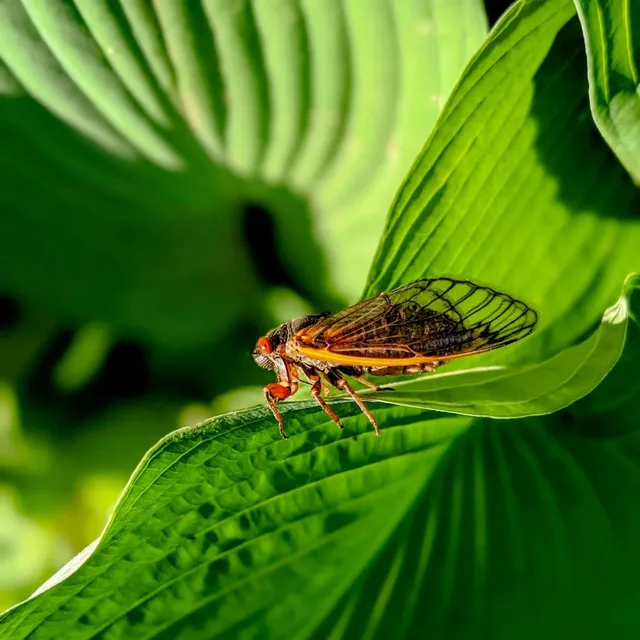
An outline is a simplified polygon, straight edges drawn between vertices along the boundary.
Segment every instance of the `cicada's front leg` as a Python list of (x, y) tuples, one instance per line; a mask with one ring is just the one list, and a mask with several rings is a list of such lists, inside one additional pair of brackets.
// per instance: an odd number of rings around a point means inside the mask
[(277, 406), (277, 404), (280, 400), (284, 400), (295, 394), (298, 389), (298, 381), (296, 371), (290, 367), (286, 367), (279, 382), (267, 384), (263, 389), (264, 396), (267, 403), (278, 423), (280, 435), (284, 440), (288, 438), (284, 429), (282, 415)]
[(278, 383), (270, 383), (263, 388), (264, 397), (278, 424), (280, 434), (283, 439), (288, 439), (283, 424), (283, 418), (281, 413), (277, 407), (277, 402), (291, 396), (291, 388)]

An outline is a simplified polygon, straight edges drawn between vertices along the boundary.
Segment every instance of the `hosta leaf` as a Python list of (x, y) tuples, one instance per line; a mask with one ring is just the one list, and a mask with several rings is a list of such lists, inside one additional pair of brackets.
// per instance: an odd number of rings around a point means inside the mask
[[(294, 434), (286, 443), (280, 440), (270, 415), (263, 408), (220, 419), (202, 428), (178, 433), (156, 447), (142, 464), (117, 509), (105, 536), (82, 566), (60, 583), (7, 614), (0, 624), (0, 637), (20, 638), (32, 633), (43, 638), (62, 633), (69, 638), (120, 637), (174, 638), (232, 636), (251, 629), (275, 637), (300, 637), (311, 632), (347, 591), (355, 576), (364, 570), (412, 504), (450, 438), (466, 426), (466, 417), (421, 421), (416, 410), (386, 407), (377, 412), (386, 437), (376, 439), (352, 405), (344, 409), (345, 427), (359, 438), (343, 437), (316, 409), (288, 413)], [(337, 582), (334, 567), (347, 564), (351, 567)], [(314, 601), (313, 613), (301, 604)], [(302, 419), (305, 430), (293, 429)]]
[[(606, 564), (628, 548), (631, 538), (623, 538), (620, 552), (615, 544), (623, 513), (616, 496), (626, 473), (639, 487), (630, 462), (606, 475), (611, 456), (631, 456), (637, 439), (628, 428), (628, 440), (602, 444), (611, 434), (605, 426), (598, 441), (561, 424), (563, 417), (501, 421), (440, 416), (435, 412), (376, 403), (375, 410), (384, 434), (378, 439), (353, 403), (339, 403), (346, 427), (342, 433), (310, 402), (284, 405), (291, 439), (280, 441), (273, 419), (264, 407), (229, 415), (169, 435), (144, 458), (127, 487), (102, 538), (52, 580), (36, 596), (6, 613), (0, 623), (0, 638), (188, 638), (215, 637), (326, 638), (342, 629), (345, 637), (390, 637), (414, 637), (418, 632), (448, 638), (456, 631), (487, 630), (487, 637), (513, 637), (527, 610), (554, 614), (554, 632), (571, 622), (582, 628), (576, 616), (580, 599), (609, 594), (600, 578), (610, 579), (612, 568)], [(617, 325), (610, 312), (581, 366), (598, 370), (607, 360), (595, 356), (605, 336), (624, 326), (630, 335), (629, 348), (637, 347), (638, 278), (630, 278), (618, 308)], [(545, 627), (541, 620), (519, 630), (529, 638)], [(609, 593), (617, 599), (635, 579), (632, 575)], [(626, 602), (618, 603), (615, 612), (628, 614)], [(620, 360), (625, 368), (637, 360)], [(601, 509), (612, 509), (608, 521)], [(574, 542), (579, 531), (585, 542)]]
[[(198, 0), (194, 1), (28, 0), (0, 4), (0, 135), (4, 144), (0, 165), (0, 207), (7, 213), (0, 223), (0, 286), (72, 320), (104, 320), (116, 329), (180, 347), (210, 343), (243, 316), (254, 318), (261, 294), (244, 240), (242, 208), (256, 202), (272, 209), (277, 221), (279, 247), (297, 280), (325, 300), (340, 293), (357, 296), (394, 191), (432, 127), (441, 104), (470, 56), (484, 38), (486, 25), (480, 0), (422, 0), (410, 3), (370, 0)], [(363, 233), (341, 233), (347, 211)]]
[(565, 638), (569, 633), (592, 639), (609, 633), (619, 638), (636, 638), (640, 629), (635, 603), (640, 595), (640, 566), (636, 551), (640, 522), (635, 506), (640, 498), (640, 429), (636, 418), (634, 428), (618, 434), (617, 413), (601, 415), (600, 429), (590, 432), (561, 414), (510, 421), (476, 419), (470, 429), (452, 443), (418, 499), (369, 571), (356, 582), (313, 638), (339, 637), (350, 638), (476, 638)]
[(589, 74), (591, 107), (595, 121), (605, 139), (636, 182), (640, 182), (640, 98), (639, 94), (640, 28), (640, 5), (630, 0), (617, 0), (606, 2), (599, 0), (575, 0), (582, 27), (586, 44)]
[(567, 0), (522, 0), (509, 9), (465, 71), (425, 148), (398, 194), (369, 277), (367, 296), (428, 274), (458, 275), (485, 282), (526, 301), (540, 313), (541, 325), (534, 338), (513, 349), (485, 357), (484, 362), (549, 355), (580, 337), (597, 320), (597, 312), (612, 302), (623, 275), (640, 267), (638, 248), (640, 241), (640, 194), (596, 130), (589, 111), (584, 43), (573, 4)]

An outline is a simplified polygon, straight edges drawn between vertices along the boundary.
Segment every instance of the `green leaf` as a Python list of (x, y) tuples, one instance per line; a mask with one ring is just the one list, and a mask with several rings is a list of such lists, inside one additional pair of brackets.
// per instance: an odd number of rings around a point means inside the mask
[(640, 183), (640, 98), (638, 93), (640, 86), (638, 65), (640, 61), (640, 5), (629, 0), (614, 0), (606, 2), (599, 0), (575, 0), (586, 43), (590, 87), (589, 91), (593, 116), (600, 131), (636, 183)]
[[(427, 628), (439, 637), (450, 637), (456, 628), (490, 630), (488, 637), (512, 637), (528, 608), (554, 614), (559, 630), (574, 619), (581, 598), (607, 595), (592, 573), (609, 580), (611, 569), (604, 561), (618, 560), (614, 537), (624, 512), (614, 503), (626, 472), (640, 489), (637, 473), (629, 466), (613, 472), (595, 456), (601, 442), (559, 427), (562, 418), (510, 421), (475, 420), (385, 404), (374, 407), (384, 435), (377, 439), (353, 402), (339, 406), (346, 426), (342, 433), (310, 402), (284, 404), (290, 439), (282, 442), (270, 414), (264, 407), (219, 417), (200, 426), (179, 430), (159, 443), (138, 466), (101, 539), (44, 586), (36, 596), (7, 612), (0, 622), (0, 638), (106, 637), (207, 638), (225, 637), (326, 638), (342, 629), (346, 637), (391, 637), (410, 637)], [(638, 347), (639, 277), (628, 279), (624, 297), (593, 337), (568, 351), (562, 366), (578, 368), (563, 386), (571, 393), (585, 394), (586, 368), (601, 375), (611, 363), (605, 349), (618, 353), (625, 328), (633, 337), (629, 346)], [(533, 637), (544, 627), (541, 621), (521, 629), (521, 637)], [(584, 459), (598, 478), (587, 480), (578, 465)], [(537, 375), (553, 376), (558, 364), (555, 359)], [(613, 510), (611, 523), (602, 516), (600, 500)], [(608, 454), (621, 456), (619, 441), (606, 445)], [(626, 431), (630, 448), (637, 443), (636, 428)], [(635, 574), (610, 593), (616, 599)], [(585, 543), (568, 545), (579, 530)], [(546, 475), (559, 480), (552, 491)], [(522, 387), (512, 384), (514, 402)], [(620, 361), (636, 368), (637, 358)], [(607, 545), (594, 552), (589, 543)], [(487, 395), (497, 389), (488, 382)]]
[(637, 216), (640, 194), (596, 130), (590, 116), (583, 40), (573, 5), (569, 0), (525, 0), (515, 3), (498, 24), (462, 76), (430, 138), (398, 194), (370, 272), (366, 296), (430, 274), (456, 275), (487, 283), (529, 303), (540, 313), (541, 323), (534, 337), (515, 348), (482, 357), (484, 362), (545, 358), (578, 339), (594, 324), (601, 309), (612, 303), (623, 276), (640, 268), (640, 221)]
[[(3, 2), (0, 8), (0, 209), (10, 213), (0, 220), (0, 286), (66, 319), (107, 322), (116, 334), (133, 333), (172, 348), (198, 348), (245, 318), (255, 319), (261, 291), (244, 236), (242, 208), (257, 202), (272, 210), (277, 223), (279, 249), (296, 280), (323, 302), (342, 294), (357, 296), (395, 190), (433, 125), (442, 100), (485, 35), (487, 26), (480, 0), (423, 0), (406, 4), (385, 0), (205, 0), (170, 2), (96, 0)], [(341, 229), (347, 208), (362, 229), (357, 245)]]
[[(412, 504), (450, 438), (466, 426), (467, 418), (420, 419), (416, 410), (383, 407), (377, 412), (386, 437), (371, 436), (367, 421), (351, 406), (344, 411), (346, 428), (357, 440), (331, 428), (325, 415), (315, 409), (287, 413), (296, 435), (281, 442), (271, 416), (264, 408), (221, 418), (201, 428), (184, 430), (164, 440), (143, 460), (123, 497), (102, 540), (76, 572), (41, 595), (10, 611), (0, 624), (0, 637), (21, 638), (34, 631), (43, 638), (58, 634), (87, 638), (99, 633), (120, 637), (149, 635), (156, 638), (213, 637), (236, 632), (240, 628), (268, 629), (270, 637), (289, 637), (311, 631), (347, 591), (355, 576), (364, 570)], [(348, 563), (349, 570), (336, 582), (334, 566)], [(314, 613), (300, 607), (302, 594), (314, 602)], [(60, 619), (61, 606), (67, 613)]]

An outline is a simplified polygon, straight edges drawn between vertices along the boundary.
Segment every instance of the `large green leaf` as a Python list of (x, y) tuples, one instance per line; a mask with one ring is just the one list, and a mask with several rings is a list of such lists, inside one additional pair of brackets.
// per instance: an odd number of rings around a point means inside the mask
[[(309, 290), (357, 295), (395, 189), (430, 131), (442, 103), (467, 60), (485, 36), (486, 23), (479, 0), (422, 0), (410, 3), (376, 0), (206, 0), (147, 3), (140, 0), (25, 0), (0, 3), (0, 208), (0, 286), (68, 318), (103, 320), (122, 330), (163, 341), (163, 345), (192, 346), (208, 342), (243, 316), (255, 318), (261, 292), (244, 241), (241, 210), (247, 203), (262, 203), (275, 213), (284, 261)], [(354, 207), (353, 222), (364, 229), (356, 251), (352, 238), (339, 231), (347, 206)], [(375, 190), (375, 208), (355, 210)]]
[(484, 362), (549, 355), (580, 337), (596, 321), (598, 312), (613, 301), (623, 275), (640, 267), (639, 192), (595, 128), (589, 110), (584, 44), (574, 6), (569, 0), (521, 0), (508, 11), (467, 68), (449, 100), (432, 135), (397, 196), (370, 272), (367, 296), (425, 275), (446, 273), (484, 281), (530, 303), (541, 315), (541, 326), (535, 337), (517, 348), (486, 356)]
[[(264, 408), (217, 420), (201, 428), (180, 432), (161, 443), (142, 463), (118, 507), (106, 535), (85, 563), (63, 582), (11, 612), (0, 623), (0, 637), (23, 638), (32, 631), (43, 638), (58, 634), (89, 638), (101, 632), (106, 637), (215, 637), (247, 626), (272, 637), (301, 637), (312, 630), (346, 593), (355, 576), (363, 571), (410, 507), (451, 436), (465, 427), (468, 419), (419, 420), (418, 411), (386, 407), (377, 412), (386, 437), (370, 436), (367, 424), (352, 406), (345, 408), (345, 425), (351, 435), (362, 434), (356, 441), (331, 428), (325, 416), (314, 408), (293, 413), (292, 438), (281, 442), (269, 413)], [(337, 582), (334, 567), (347, 564), (350, 568)], [(314, 611), (299, 605), (314, 601)]]
[[(342, 433), (311, 403), (298, 403), (286, 411), (291, 439), (282, 441), (266, 408), (218, 417), (198, 427), (180, 430), (161, 441), (139, 465), (101, 539), (31, 599), (7, 612), (0, 624), (0, 638), (163, 638), (170, 639), (233, 637), (301, 638), (310, 637), (411, 637), (427, 628), (440, 638), (487, 629), (489, 637), (535, 637), (544, 626), (542, 614), (554, 614), (554, 631), (566, 634), (564, 622), (580, 625), (576, 615), (581, 598), (602, 598), (603, 607), (627, 615), (629, 604), (618, 600), (636, 581), (635, 569), (613, 589), (595, 579), (610, 579), (614, 567), (602, 563), (621, 560), (632, 538), (619, 529), (624, 512), (616, 500), (625, 473), (638, 480), (632, 468), (610, 470), (611, 459), (596, 454), (610, 433), (601, 429), (601, 441), (561, 426), (561, 420), (479, 421), (383, 404), (374, 408), (384, 434), (377, 439), (353, 403), (338, 407), (346, 425)], [(639, 278), (630, 278), (620, 303), (599, 330), (600, 337), (625, 326), (631, 349), (638, 347)], [(599, 339), (577, 359), (575, 348), (568, 352), (577, 371), (564, 385), (571, 392), (587, 368), (593, 381), (603, 376), (611, 363), (593, 354), (607, 342)], [(621, 440), (606, 445), (607, 455), (634, 455), (636, 424)], [(525, 611), (534, 611), (540, 622), (521, 627)], [(584, 458), (595, 478), (586, 478), (579, 466)], [(546, 371), (540, 370), (534, 384), (545, 384)], [(551, 490), (546, 473), (561, 480)], [(627, 359), (621, 366), (635, 367), (638, 359)], [(610, 349), (625, 340), (620, 331)], [(611, 510), (611, 522), (603, 518), (602, 509)], [(572, 539), (579, 530), (585, 542)], [(633, 519), (631, 533), (639, 530)]]
[(640, 4), (631, 0), (616, 0), (604, 2), (600, 0), (575, 0), (582, 26), (586, 45), (590, 84), (591, 107), (595, 121), (604, 137), (636, 182), (640, 182), (640, 84), (639, 78), (640, 48)]

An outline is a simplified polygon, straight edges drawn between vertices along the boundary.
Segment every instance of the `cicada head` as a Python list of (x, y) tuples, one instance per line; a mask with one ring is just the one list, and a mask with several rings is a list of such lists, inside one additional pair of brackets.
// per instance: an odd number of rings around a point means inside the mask
[(282, 359), (282, 351), (279, 347), (285, 344), (289, 335), (288, 323), (285, 323), (268, 332), (268, 333), (257, 341), (256, 346), (252, 354), (255, 361), (260, 367), (271, 370), (276, 370), (278, 361)]
[(268, 336), (263, 336), (258, 341), (252, 354), (255, 361), (259, 366), (266, 369), (273, 370), (275, 367), (274, 359), (272, 354), (274, 349), (272, 342)]
[(255, 361), (259, 366), (263, 368), (277, 371), (282, 369), (282, 361), (285, 356), (285, 348), (287, 343), (296, 332), (305, 327), (313, 324), (320, 319), (325, 317), (330, 314), (320, 314), (318, 315), (310, 315), (286, 322), (273, 329), (258, 340), (252, 354)]

